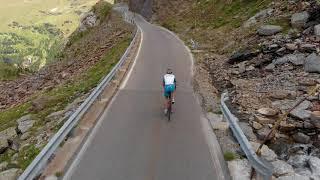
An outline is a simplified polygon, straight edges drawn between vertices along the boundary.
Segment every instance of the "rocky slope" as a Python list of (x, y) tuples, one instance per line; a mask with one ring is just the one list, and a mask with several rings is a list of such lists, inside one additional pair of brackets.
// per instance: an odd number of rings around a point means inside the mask
[[(208, 116), (213, 121), (220, 117), (217, 103), (221, 92), (228, 90), (231, 99), (229, 105), (240, 120), (239, 124), (248, 138), (253, 143), (253, 147), (257, 148), (256, 144), (265, 140), (268, 134), (280, 119), (282, 120), (272, 137), (268, 137), (263, 156), (275, 166), (274, 176), (280, 179), (320, 179), (319, 169), (314, 167), (320, 164), (320, 137), (319, 90), (309, 94), (320, 82), (320, 36), (319, 32), (320, 22), (320, 7), (318, 2), (313, 0), (287, 1), (242, 1), (238, 0), (226, 1), (213, 0), (184, 1), (177, 0), (171, 1), (162, 0), (155, 3), (153, 20), (174, 31), (189, 45), (194, 54), (196, 61), (195, 89), (200, 93), (205, 110), (209, 111)], [(228, 155), (230, 151), (236, 153), (235, 157), (243, 155), (223, 122), (213, 122), (217, 135), (220, 139), (223, 151)], [(236, 172), (234, 164), (242, 164), (250, 171), (250, 167), (245, 160), (237, 160), (229, 163), (231, 172)], [(280, 118), (292, 108), (293, 109), (286, 118)], [(303, 98), (305, 98), (299, 106), (293, 107)]]
[(84, 100), (90, 92), (111, 69), (115, 65), (122, 55), (129, 44), (133, 31), (133, 27), (123, 21), (121, 15), (111, 9), (111, 5), (103, 1), (101, 1), (93, 7), (92, 11), (82, 16), (81, 24), (77, 31), (73, 33), (61, 55), (57, 61), (43, 68), (37, 73), (33, 75), (27, 75), (12, 81), (0, 82), (0, 101), (1, 105), (0, 116), (0, 179), (7, 177), (14, 178), (17, 174), (21, 173), (21, 169), (25, 169), (28, 165), (54, 134), (72, 114), (76, 109)]

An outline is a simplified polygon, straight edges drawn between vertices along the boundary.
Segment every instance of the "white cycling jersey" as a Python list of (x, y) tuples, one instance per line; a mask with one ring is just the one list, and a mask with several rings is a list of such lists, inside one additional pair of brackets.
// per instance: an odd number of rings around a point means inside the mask
[(164, 84), (165, 85), (174, 85), (175, 83), (175, 75), (171, 74), (165, 74), (163, 78)]

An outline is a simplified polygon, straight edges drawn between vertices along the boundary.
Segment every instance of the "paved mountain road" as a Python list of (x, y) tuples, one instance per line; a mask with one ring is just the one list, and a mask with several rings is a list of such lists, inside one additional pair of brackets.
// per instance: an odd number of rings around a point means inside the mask
[[(200, 119), (202, 110), (197, 102), (191, 85), (192, 75), (191, 71), (192, 61), (186, 48), (175, 36), (160, 28), (150, 24), (140, 18), (136, 20), (143, 33), (143, 38), (140, 50), (130, 75), (106, 110), (95, 130), (78, 154), (68, 170), (64, 179), (81, 180), (212, 180), (219, 179), (217, 173), (218, 169), (214, 166), (212, 155), (208, 146)], [(176, 75), (178, 83), (176, 101), (172, 121), (168, 123), (163, 114), (162, 79), (167, 67), (171, 67)]]

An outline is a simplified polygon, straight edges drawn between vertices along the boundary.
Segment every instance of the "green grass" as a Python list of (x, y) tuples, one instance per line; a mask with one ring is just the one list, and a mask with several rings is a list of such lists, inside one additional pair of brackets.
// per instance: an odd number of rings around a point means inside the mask
[[(17, 77), (19, 74), (20, 69), (14, 69), (17, 67), (21, 67), (30, 71), (36, 71), (59, 57), (64, 42), (76, 29), (78, 27), (81, 13), (86, 12), (91, 9), (98, 0), (79, 0), (75, 1), (65, 0), (3, 0), (0, 9), (0, 62), (6, 59), (10, 60), (14, 66), (0, 67), (0, 80), (11, 80)], [(100, 7), (97, 11), (102, 18), (106, 18), (111, 8), (110, 3), (103, 1), (107, 6)], [(112, 0), (107, 1), (113, 3)]]
[(224, 153), (224, 158), (226, 161), (230, 161), (234, 160), (238, 158), (238, 155), (232, 152), (227, 151), (227, 152)]
[(27, 167), (33, 160), (38, 154), (40, 151), (41, 150), (33, 145), (31, 145), (26, 147), (25, 147), (19, 151), (18, 162), (18, 166), (22, 169), (26, 169)]
[[(85, 72), (74, 79), (74, 80), (67, 83), (59, 86), (47, 92), (43, 92), (38, 96), (48, 97), (48, 100), (45, 105), (44, 109), (38, 112), (32, 112), (39, 121), (36, 123), (40, 126), (44, 123), (43, 119), (48, 115), (53, 112), (61, 110), (69, 103), (71, 102), (80, 95), (88, 92), (98, 84), (106, 74), (108, 74), (113, 67), (118, 61), (128, 46), (130, 41), (129, 37), (124, 40), (118, 44), (114, 46), (111, 50), (107, 52), (101, 60), (96, 64)], [(29, 114), (28, 110), (31, 106), (31, 101), (12, 108), (10, 108), (4, 111), (0, 112), (0, 130), (3, 130), (16, 124), (15, 120), (24, 115)], [(33, 97), (34, 99), (38, 97)]]
[(262, 9), (266, 8), (272, 0), (232, 0), (229, 4), (224, 0), (198, 0), (193, 3), (191, 8), (183, 15), (183, 19), (178, 21), (176, 17), (169, 17), (163, 21), (162, 25), (168, 28), (179, 32), (184, 30), (186, 26), (192, 28), (210, 28), (215, 29), (223, 26), (227, 26), (231, 28), (239, 27), (245, 21), (250, 17), (254, 15)]

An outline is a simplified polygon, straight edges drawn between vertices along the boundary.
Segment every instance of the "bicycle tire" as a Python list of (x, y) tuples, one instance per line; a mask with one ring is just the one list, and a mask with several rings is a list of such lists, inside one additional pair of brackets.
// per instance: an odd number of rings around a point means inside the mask
[(167, 114), (168, 112), (168, 121), (172, 120), (171, 119), (171, 102), (170, 100), (170, 105), (169, 106)]

